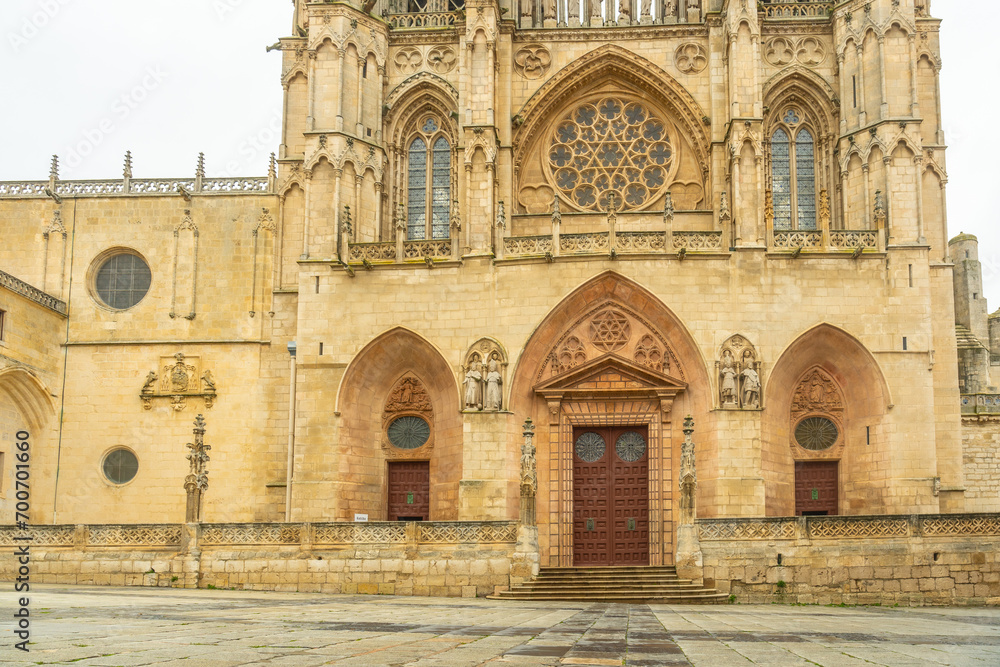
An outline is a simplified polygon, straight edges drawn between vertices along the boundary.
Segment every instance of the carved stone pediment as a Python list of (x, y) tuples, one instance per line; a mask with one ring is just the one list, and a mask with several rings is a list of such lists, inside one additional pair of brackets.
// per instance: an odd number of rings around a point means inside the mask
[(557, 400), (580, 397), (595, 398), (599, 397), (612, 398), (621, 396), (670, 398), (685, 390), (687, 385), (684, 381), (609, 353), (535, 386), (535, 392), (549, 399)]

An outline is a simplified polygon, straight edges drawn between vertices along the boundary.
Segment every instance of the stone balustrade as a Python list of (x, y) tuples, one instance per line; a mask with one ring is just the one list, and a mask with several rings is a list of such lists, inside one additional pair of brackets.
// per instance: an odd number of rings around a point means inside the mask
[(815, 540), (857, 538), (876, 539), (946, 536), (951, 537), (1000, 536), (1000, 514), (931, 514), (923, 515), (832, 516), (720, 519), (698, 519), (697, 523), (701, 541), (742, 541)]
[(0, 198), (43, 198), (47, 196), (46, 189), (60, 197), (105, 197), (179, 194), (183, 191), (192, 194), (266, 194), (274, 192), (274, 177), (241, 177), (236, 178), (118, 179), (67, 181), (53, 181), (0, 182)]
[(760, 6), (765, 19), (828, 19), (832, 14), (833, 8), (835, 3), (831, 1), (823, 2), (769, 2), (765, 1)]
[(5, 272), (0, 271), (0, 286), (5, 288), (53, 311), (63, 315), (67, 315), (67, 304), (60, 300)]

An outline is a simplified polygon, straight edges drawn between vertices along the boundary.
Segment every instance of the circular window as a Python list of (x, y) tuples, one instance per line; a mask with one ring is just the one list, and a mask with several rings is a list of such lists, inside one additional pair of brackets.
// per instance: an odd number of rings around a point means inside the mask
[(594, 432), (585, 432), (578, 437), (575, 446), (575, 450), (578, 457), (582, 460), (589, 463), (595, 462), (602, 458), (606, 450), (606, 444), (604, 439), (598, 434)]
[(822, 451), (830, 448), (836, 443), (838, 436), (838, 430), (836, 426), (831, 420), (824, 417), (810, 417), (801, 421), (795, 428), (795, 440), (803, 448), (814, 451)]
[(102, 303), (112, 309), (124, 310), (138, 304), (148, 292), (151, 282), (151, 273), (148, 265), (140, 256), (127, 252), (121, 252), (113, 255), (104, 261), (96, 271), (94, 279), (95, 292)]
[(403, 416), (396, 419), (388, 426), (387, 433), (390, 443), (394, 446), (401, 449), (416, 449), (424, 445), (430, 437), (430, 426), (424, 419), (414, 416)]
[(581, 210), (605, 210), (612, 196), (616, 210), (639, 210), (656, 200), (668, 185), (675, 161), (668, 125), (643, 103), (611, 96), (592, 100), (569, 111), (556, 126), (549, 141), (547, 156), (544, 162), (551, 183), (566, 200)]
[(635, 462), (641, 459), (646, 450), (646, 441), (640, 434), (634, 431), (630, 431), (623, 434), (617, 439), (615, 447), (618, 455), (623, 461), (630, 462)]
[(121, 448), (113, 450), (105, 456), (102, 466), (105, 477), (111, 482), (115, 484), (124, 484), (130, 481), (136, 476), (138, 468), (138, 460), (134, 453), (129, 450)]

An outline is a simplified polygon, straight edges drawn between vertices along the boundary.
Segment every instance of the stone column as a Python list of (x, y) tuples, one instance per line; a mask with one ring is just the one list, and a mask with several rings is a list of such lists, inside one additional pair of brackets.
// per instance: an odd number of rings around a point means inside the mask
[(558, 195), (554, 196), (551, 220), (552, 250), (552, 256), (557, 258), (560, 254), (561, 248), (560, 234), (561, 230), (561, 213)]
[(860, 43), (857, 47), (858, 78), (859, 112), (859, 127), (864, 127), (867, 123), (865, 77), (864, 74), (865, 70), (864, 65), (864, 48)]
[(337, 103), (336, 130), (343, 131), (344, 118), (343, 117), (344, 93), (345, 70), (346, 50), (340, 49), (338, 54), (339, 58), (339, 66), (337, 84), (338, 84)]
[(697, 515), (696, 498), (697, 480), (696, 475), (695, 446), (692, 439), (694, 428), (693, 418), (689, 415), (685, 417), (683, 425), (684, 441), (682, 448), (679, 479), (680, 499), (680, 510), (677, 541), (676, 568), (679, 577), (691, 580), (700, 585), (703, 580), (703, 562), (697, 526), (695, 520)]
[(537, 475), (536, 470), (536, 451), (533, 441), (535, 427), (529, 417), (523, 425), (523, 443), (521, 449), (520, 474), (520, 516), (517, 535), (517, 541), (511, 564), (510, 583), (513, 585), (527, 580), (538, 574), (540, 559), (536, 518)]
[(880, 102), (880, 120), (887, 118), (889, 114), (889, 107), (887, 95), (886, 74), (886, 62), (884, 40), (884, 35), (878, 36), (879, 54), (880, 86), (881, 101)]
[(361, 139), (365, 138), (363, 118), (364, 79), (364, 73), (367, 57), (358, 56), (358, 75), (357, 98), (356, 136)]
[(193, 430), (195, 442), (186, 445), (190, 451), (186, 457), (190, 464), (190, 471), (185, 479), (184, 486), (187, 494), (186, 511), (186, 523), (201, 522), (201, 501), (204, 493), (208, 487), (207, 463), (210, 459), (207, 453), (212, 447), (204, 444), (204, 438), (206, 424), (202, 414), (198, 414), (195, 421), (195, 426)]

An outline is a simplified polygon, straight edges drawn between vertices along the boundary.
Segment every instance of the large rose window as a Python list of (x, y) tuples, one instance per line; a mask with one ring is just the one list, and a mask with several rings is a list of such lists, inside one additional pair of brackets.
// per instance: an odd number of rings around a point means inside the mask
[(581, 210), (607, 210), (609, 196), (613, 194), (615, 210), (638, 210), (656, 200), (666, 187), (674, 162), (674, 152), (667, 126), (650, 108), (641, 103), (609, 96), (581, 104), (567, 113), (555, 126), (550, 142), (545, 166), (552, 184), (563, 197)]

